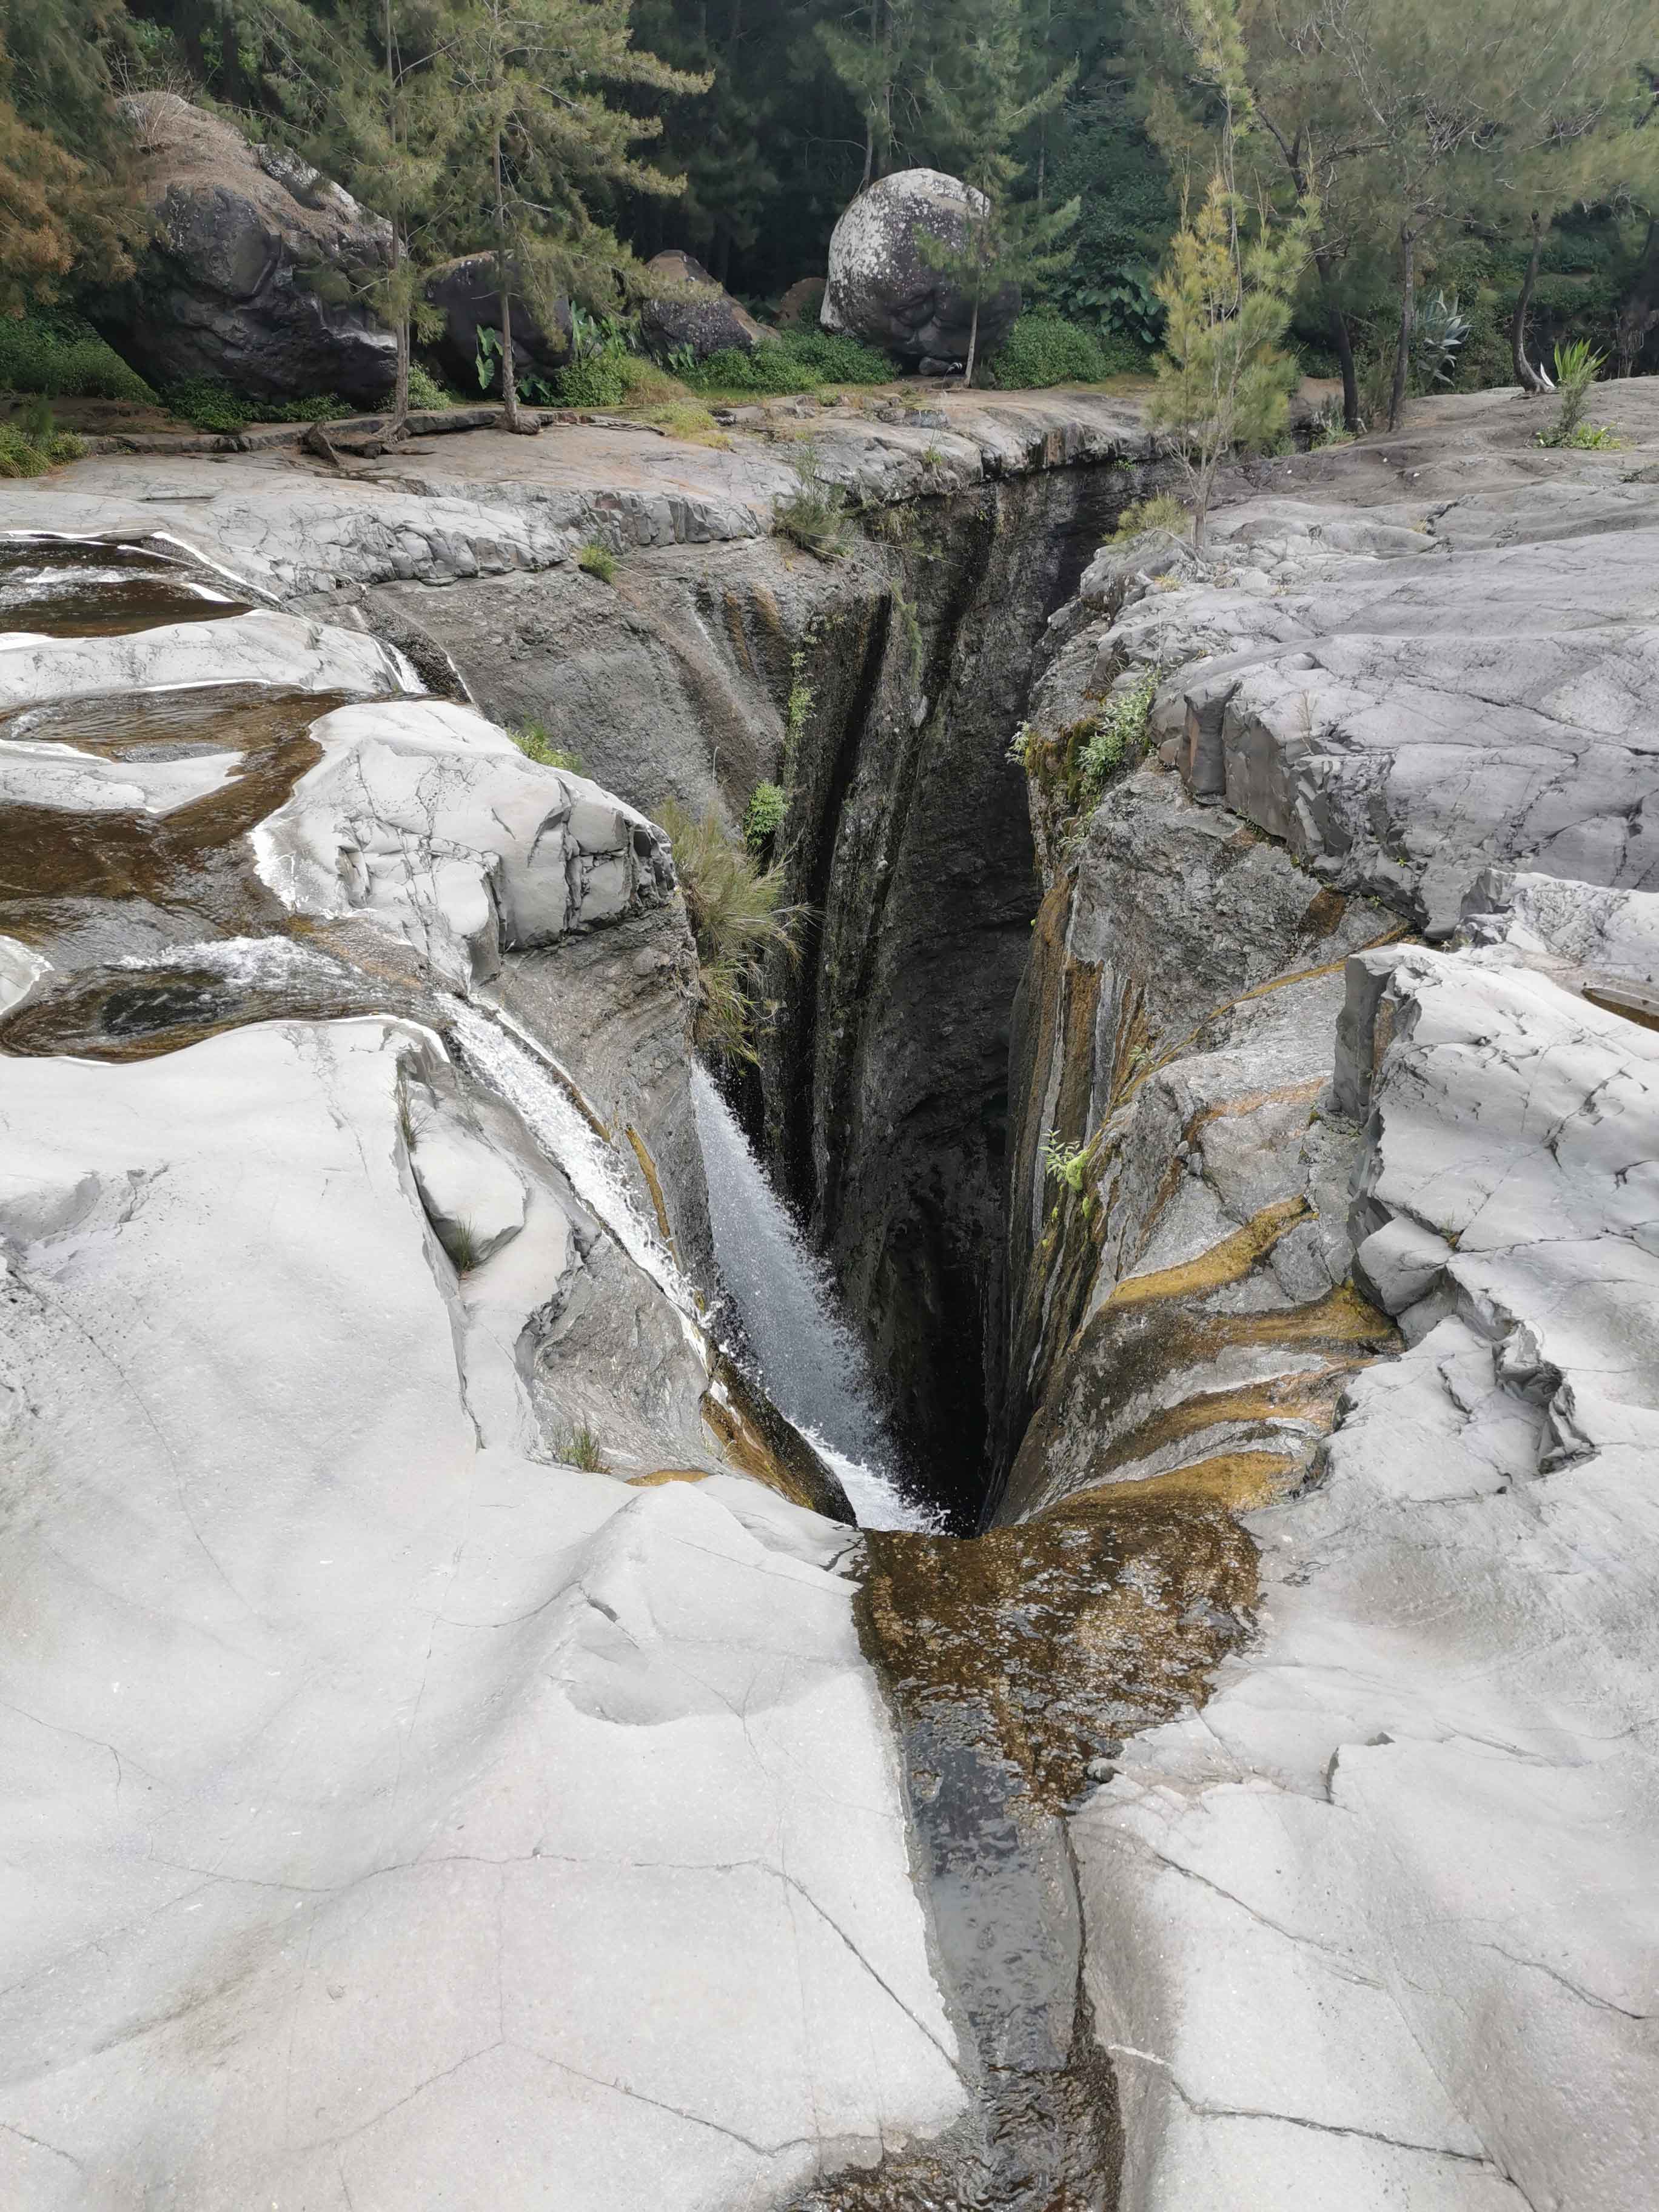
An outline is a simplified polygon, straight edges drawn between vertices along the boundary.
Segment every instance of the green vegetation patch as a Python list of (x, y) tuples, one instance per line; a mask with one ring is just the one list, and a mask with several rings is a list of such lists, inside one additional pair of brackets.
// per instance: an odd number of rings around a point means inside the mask
[(1098, 340), (1091, 332), (1050, 311), (1040, 310), (1020, 315), (990, 366), (998, 386), (1005, 390), (1048, 388), (1064, 384), (1102, 382), (1116, 372)]
[(16, 392), (58, 398), (98, 398), (154, 405), (155, 392), (83, 320), (67, 313), (37, 313), (12, 319), (0, 319), (0, 386)]

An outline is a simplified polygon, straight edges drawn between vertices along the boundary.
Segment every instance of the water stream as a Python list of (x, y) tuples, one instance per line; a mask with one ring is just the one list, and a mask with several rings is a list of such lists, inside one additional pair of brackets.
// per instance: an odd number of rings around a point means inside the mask
[(921, 1500), (885, 1416), (864, 1345), (843, 1309), (832, 1279), (773, 1189), (731, 1110), (706, 1072), (699, 1066), (692, 1073), (692, 1093), (708, 1182), (717, 1266), (748, 1352), (773, 1402), (811, 1441), (836, 1473), (863, 1528), (936, 1533), (944, 1526), (933, 1509)]

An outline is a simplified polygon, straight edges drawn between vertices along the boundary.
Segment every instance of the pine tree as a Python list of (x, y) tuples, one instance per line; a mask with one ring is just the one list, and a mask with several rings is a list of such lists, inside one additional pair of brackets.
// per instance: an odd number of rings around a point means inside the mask
[(133, 209), (125, 174), (132, 146), (118, 112), (108, 71), (108, 52), (121, 18), (112, 0), (0, 0), (0, 312), (14, 314), (58, 296), (70, 276), (102, 283), (118, 281), (131, 270), (131, 247), (145, 226)]
[(982, 307), (1005, 286), (1028, 284), (1063, 270), (1072, 255), (1061, 241), (1079, 220), (1080, 199), (1050, 211), (1016, 196), (1027, 171), (1012, 149), (1019, 139), (1062, 104), (1076, 75), (1073, 64), (1032, 93), (1023, 88), (1030, 59), (1021, 36), (1021, 16), (1011, 0), (967, 0), (967, 21), (961, 21), (949, 62), (950, 77), (936, 73), (931, 88), (940, 126), (951, 140), (955, 165), (973, 197), (966, 212), (966, 241), (958, 248), (942, 240), (922, 243), (925, 258), (968, 295), (972, 306), (970, 339), (964, 383), (973, 386)]
[(1318, 210), (1304, 198), (1291, 221), (1275, 228), (1261, 210), (1253, 236), (1247, 234), (1248, 208), (1239, 189), (1240, 152), (1255, 125), (1236, 0), (1188, 0), (1197, 63), (1222, 106), (1220, 148), (1204, 201), (1196, 214), (1187, 209), (1158, 288), (1169, 320), (1148, 421), (1173, 433), (1193, 501), (1194, 548), (1202, 550), (1216, 473), (1228, 454), (1269, 444), (1283, 428), (1299, 371), (1281, 349)]
[(631, 258), (618, 239), (591, 215), (587, 198), (597, 185), (672, 196), (684, 191), (684, 181), (635, 159), (632, 149), (660, 135), (660, 122), (608, 105), (602, 87), (635, 85), (672, 95), (708, 90), (709, 80), (672, 67), (632, 45), (631, 0), (459, 0), (444, 64), (456, 127), (456, 218), (465, 232), (487, 238), (494, 256), (500, 312), (502, 386), (507, 427), (521, 429), (509, 316), (515, 291), (547, 320), (561, 292), (601, 305), (615, 299), (615, 276)]

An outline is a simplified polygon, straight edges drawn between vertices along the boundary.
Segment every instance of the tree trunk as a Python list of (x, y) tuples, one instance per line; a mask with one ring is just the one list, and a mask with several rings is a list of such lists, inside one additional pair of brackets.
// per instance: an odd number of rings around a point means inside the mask
[(493, 155), (495, 194), (496, 270), (500, 314), (501, 368), (506, 428), (516, 434), (521, 428), (518, 402), (511, 322), (511, 287), (509, 258), (507, 249), (501, 137), (498, 129), (494, 137)]
[(1343, 414), (1345, 428), (1352, 434), (1358, 434), (1360, 426), (1358, 378), (1350, 331), (1336, 295), (1334, 276), (1329, 256), (1322, 251), (1314, 255), (1316, 270), (1325, 295), (1328, 320), (1335, 352), (1338, 357), (1343, 387)]
[(972, 389), (975, 368), (980, 318), (980, 301), (976, 292), (974, 306), (970, 330), (970, 343), (964, 380), (964, 389)]
[(1614, 343), (1620, 376), (1633, 376), (1636, 362), (1653, 327), (1659, 319), (1659, 216), (1650, 218), (1644, 251), (1621, 310)]
[(1511, 327), (1511, 351), (1516, 379), (1524, 392), (1534, 395), (1544, 389), (1527, 356), (1527, 323), (1540, 265), (1543, 231), (1540, 216), (1535, 210), (1531, 215), (1532, 246), (1527, 270), (1514, 313)]
[(1401, 232), (1402, 289), (1402, 301), (1388, 427), (1391, 433), (1398, 428), (1404, 405), (1414, 325), (1414, 256), (1415, 234), (1407, 228)]
[(394, 438), (402, 436), (406, 429), (410, 403), (410, 329), (408, 313), (399, 312), (397, 327), (398, 350), (392, 434)]

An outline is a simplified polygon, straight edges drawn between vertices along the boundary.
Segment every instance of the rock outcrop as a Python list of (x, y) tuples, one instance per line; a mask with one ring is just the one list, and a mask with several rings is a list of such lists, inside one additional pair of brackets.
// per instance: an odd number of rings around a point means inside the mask
[[(926, 241), (933, 240), (943, 252), (961, 252), (969, 242), (969, 210), (983, 205), (982, 198), (955, 178), (927, 168), (897, 172), (868, 186), (848, 206), (832, 235), (821, 321), (828, 331), (852, 335), (909, 363), (957, 363), (967, 359), (974, 321), (972, 298), (928, 257)], [(1020, 311), (1019, 289), (1009, 283), (980, 303), (979, 349), (982, 356), (992, 352)]]
[(170, 94), (144, 92), (129, 101), (142, 151), (139, 191), (157, 229), (132, 281), (95, 302), (92, 316), (111, 344), (160, 389), (201, 378), (225, 382), (244, 395), (285, 399), (334, 392), (352, 404), (376, 405), (390, 394), (395, 372), (396, 341), (363, 303), (364, 289), (389, 260), (390, 228), (291, 153), (249, 143), (230, 124)]
[(653, 289), (641, 306), (641, 331), (653, 350), (665, 355), (689, 349), (700, 361), (724, 349), (752, 352), (765, 340), (766, 331), (691, 254), (674, 250), (659, 254), (647, 266)]
[[(1015, 1027), (1006, 1535), (1176, 1511), (1197, 1559), (1218, 1508), (1242, 1516), (1261, 1560), (1254, 1594), (1216, 1570), (1176, 1618), (1174, 1656), (1206, 1619), (1241, 1624), (1189, 1714), (1150, 1725), (1144, 1685), (1156, 1630), (1093, 1707), (1097, 1753), (1072, 1814), (1092, 2015), (1121, 2108), (1123, 2212), (1264, 2203), (1443, 2206), (1456, 2212), (1645, 2204), (1654, 2160), (1653, 1936), (1639, 1871), (1655, 1850), (1651, 1537), (1659, 1416), (1652, 1222), (1659, 1099), (1659, 901), (1643, 894), (1652, 612), (1632, 579), (1654, 522), (1651, 490), (1569, 463), (1541, 487), (1527, 427), (1486, 400), (1448, 407), (1405, 445), (1285, 463), (1217, 518), (1206, 561), (1167, 536), (1107, 548), (1060, 622), (1023, 742), (1048, 890)], [(1129, 739), (1098, 794), (1080, 781), (1079, 758), (1111, 714)], [(1137, 761), (1132, 717), (1150, 699), (1148, 757)]]
[[(425, 343), (445, 376), (459, 392), (470, 398), (480, 391), (499, 393), (501, 383), (499, 355), (481, 349), (481, 332), (499, 337), (501, 307), (495, 288), (495, 257), (477, 252), (453, 260), (434, 272), (425, 283), (426, 299), (445, 316), (442, 328)], [(572, 325), (568, 301), (558, 300), (550, 316), (538, 316), (516, 292), (508, 307), (517, 377), (549, 380), (570, 360)], [(481, 356), (487, 374), (481, 388), (478, 368)]]

